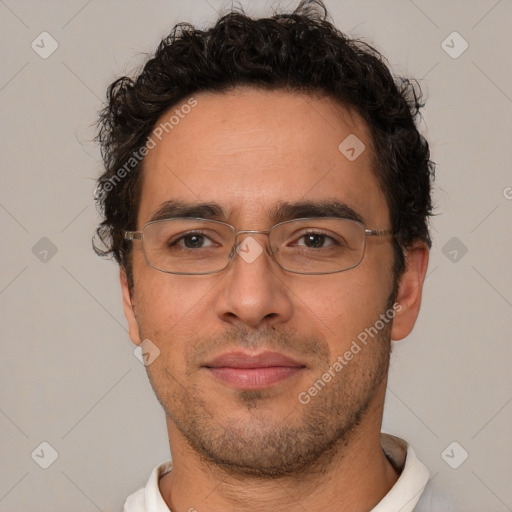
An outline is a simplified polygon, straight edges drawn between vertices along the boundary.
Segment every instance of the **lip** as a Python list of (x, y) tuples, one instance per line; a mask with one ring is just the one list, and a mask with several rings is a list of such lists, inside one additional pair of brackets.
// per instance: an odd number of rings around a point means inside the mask
[(240, 351), (224, 353), (203, 366), (217, 379), (225, 383), (241, 389), (259, 389), (267, 387), (282, 381), (295, 375), (305, 368), (305, 366), (291, 358), (279, 353), (266, 351), (259, 354), (252, 355)]
[(204, 366), (211, 368), (227, 367), (234, 368), (250, 369), (274, 367), (304, 367), (304, 365), (280, 353), (267, 351), (253, 355), (238, 351), (236, 352), (228, 352), (220, 355)]

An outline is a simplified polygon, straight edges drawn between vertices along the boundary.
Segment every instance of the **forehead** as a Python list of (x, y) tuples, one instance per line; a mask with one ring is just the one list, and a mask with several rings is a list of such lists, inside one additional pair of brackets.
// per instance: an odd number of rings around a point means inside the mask
[(281, 90), (265, 91), (244, 87), (221, 93), (201, 93), (174, 106), (159, 119), (151, 136), (154, 146), (144, 159), (141, 198), (138, 219), (138, 225), (144, 224), (161, 205), (170, 200), (194, 203), (214, 202), (221, 205), (227, 221), (263, 222), (266, 213), (279, 203), (334, 200), (343, 202), (359, 213), (365, 222), (382, 226), (388, 224), (388, 214), (384, 196), (373, 172), (373, 151), (371, 135), (367, 126), (358, 114), (328, 97), (315, 97), (300, 93)]

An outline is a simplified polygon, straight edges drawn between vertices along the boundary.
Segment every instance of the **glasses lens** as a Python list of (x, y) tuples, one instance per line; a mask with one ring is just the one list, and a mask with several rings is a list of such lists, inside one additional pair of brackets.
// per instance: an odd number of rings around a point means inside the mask
[(229, 226), (215, 221), (188, 219), (171, 219), (152, 222), (146, 225), (143, 230), (143, 246), (147, 261), (152, 267), (165, 272), (185, 274), (194, 274), (209, 273), (221, 270), (227, 265), (230, 251), (234, 243), (235, 238), (233, 230)]
[[(327, 218), (312, 218), (295, 220), (284, 222), (274, 227), (269, 234), (272, 251), (278, 264), (287, 271), (305, 274), (322, 274), (340, 272), (357, 266), (363, 258), (366, 239), (364, 227), (361, 223), (347, 219)], [(206, 274), (220, 271), (227, 266), (235, 241), (235, 229), (221, 222), (197, 219), (167, 219), (148, 223), (143, 229), (143, 250), (149, 265), (161, 271), (180, 274)]]
[(359, 222), (346, 219), (328, 218), (318, 218), (314, 219), (304, 219), (285, 222), (276, 226), (270, 233), (272, 250), (279, 265), (284, 269), (293, 272), (307, 274), (319, 274), (339, 272), (355, 267), (361, 262), (364, 252), (366, 236), (363, 225)]

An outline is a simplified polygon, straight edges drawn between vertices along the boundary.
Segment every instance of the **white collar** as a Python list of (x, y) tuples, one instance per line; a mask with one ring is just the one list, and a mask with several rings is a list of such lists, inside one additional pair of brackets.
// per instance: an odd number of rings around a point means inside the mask
[(424, 490), (429, 478), (429, 470), (420, 462), (411, 446), (404, 440), (388, 434), (381, 434), (381, 445), (386, 455), (400, 475), (393, 487), (370, 512), (412, 512)]
[[(429, 473), (426, 467), (418, 460), (412, 447), (405, 441), (397, 437), (381, 433), (381, 445), (386, 455), (400, 475), (396, 483), (388, 493), (370, 512), (412, 512), (425, 488), (429, 478)], [(172, 470), (172, 461), (167, 460), (155, 467), (152, 472), (145, 488), (140, 489), (126, 499), (124, 506), (124, 512), (170, 512), (160, 492), (158, 482), (162, 476)]]

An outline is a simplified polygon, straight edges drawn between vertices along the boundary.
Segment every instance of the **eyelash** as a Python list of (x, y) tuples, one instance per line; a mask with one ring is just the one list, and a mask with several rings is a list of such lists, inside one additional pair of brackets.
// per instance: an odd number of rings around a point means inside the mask
[[(215, 241), (205, 233), (200, 231), (192, 231), (181, 235), (173, 240), (167, 242), (168, 247), (176, 246), (182, 241), (190, 237), (197, 236), (201, 236), (215, 244)], [(340, 243), (334, 238), (323, 232), (311, 230), (301, 234), (299, 237), (294, 240), (296, 244), (296, 242), (310, 235), (324, 236), (326, 240), (330, 240), (332, 243), (332, 245), (340, 245)]]

